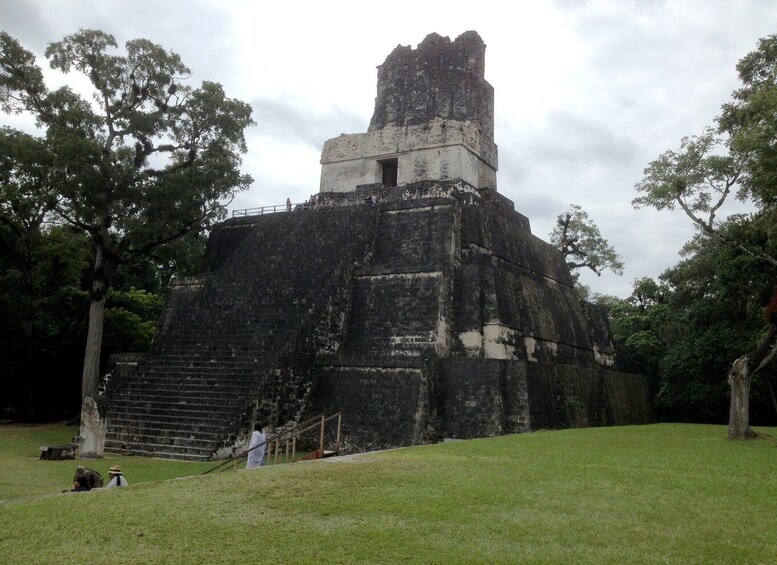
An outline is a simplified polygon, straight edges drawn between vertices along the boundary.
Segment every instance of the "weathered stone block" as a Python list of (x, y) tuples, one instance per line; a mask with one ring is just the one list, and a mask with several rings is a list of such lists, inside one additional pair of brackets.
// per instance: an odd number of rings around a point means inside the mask
[(57, 445), (41, 447), (41, 453), (39, 459), (44, 460), (58, 460), (75, 459), (75, 452), (77, 448), (77, 444), (66, 444), (64, 445)]
[(461, 35), (454, 41), (434, 33), (427, 36), (415, 51), (409, 47), (397, 46), (378, 69), (378, 83), (375, 110), (369, 127), (370, 131), (391, 126), (417, 125), (429, 123), (436, 117), (448, 118), (463, 121), (469, 120), (478, 122), (489, 137), (493, 138), (494, 111), (493, 106), (493, 88), (484, 80), (485, 58), (485, 44), (476, 32), (469, 31)]

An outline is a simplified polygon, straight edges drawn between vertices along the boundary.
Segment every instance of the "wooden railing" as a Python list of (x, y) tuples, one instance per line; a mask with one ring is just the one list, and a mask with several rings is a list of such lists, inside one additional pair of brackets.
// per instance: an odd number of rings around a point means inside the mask
[(314, 202), (308, 201), (301, 203), (273, 205), (242, 209), (237, 209), (232, 211), (232, 217), (243, 217), (270, 214), (280, 212), (286, 212), (313, 209), (323, 207), (345, 206), (349, 203), (343, 203), (337, 204), (331, 200), (323, 201), (317, 201)]
[[(322, 414), (309, 419), (288, 430), (268, 437), (265, 442), (227, 459), (216, 466), (203, 472), (203, 476), (217, 470), (223, 471), (229, 469), (230, 464), (237, 470), (239, 462), (247, 457), (248, 453), (263, 446), (267, 446), (266, 456), (268, 461), (274, 456), (273, 464), (291, 462), (295, 461), (299, 435), (319, 427), (319, 435), (318, 448), (300, 459), (305, 460), (316, 459), (335, 455), (339, 455), (342, 429), (342, 413), (337, 413), (328, 417)], [(329, 451), (325, 450), (325, 439), (326, 423), (337, 418), (336, 435), (334, 449)]]
[(233, 210), (232, 217), (242, 217), (267, 214), (271, 213), (292, 211), (296, 206), (302, 206), (299, 204), (293, 204), (291, 205), (285, 204), (275, 205), (243, 209)]

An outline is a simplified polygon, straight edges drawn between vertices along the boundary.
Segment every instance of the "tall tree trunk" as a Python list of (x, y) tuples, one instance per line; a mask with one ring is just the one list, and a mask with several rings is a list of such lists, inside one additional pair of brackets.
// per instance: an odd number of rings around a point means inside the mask
[(108, 283), (105, 260), (105, 251), (98, 241), (96, 250), (95, 263), (91, 293), (91, 299), (82, 380), (82, 402), (79, 453), (80, 457), (99, 457), (103, 455), (106, 426), (104, 416), (101, 412), (98, 402), (98, 391), (100, 379), (100, 361), (106, 299)]
[(731, 390), (729, 423), (728, 430), (729, 439), (746, 439), (754, 435), (749, 425), (749, 402), (750, 388), (754, 372), (749, 369), (749, 353), (737, 359), (733, 364), (728, 377)]
[(754, 373), (767, 364), (777, 351), (777, 322), (772, 321), (769, 331), (758, 345), (755, 350), (737, 359), (733, 364), (728, 377), (731, 390), (731, 398), (728, 435), (729, 439), (746, 439), (755, 435), (749, 427), (749, 402), (750, 388)]

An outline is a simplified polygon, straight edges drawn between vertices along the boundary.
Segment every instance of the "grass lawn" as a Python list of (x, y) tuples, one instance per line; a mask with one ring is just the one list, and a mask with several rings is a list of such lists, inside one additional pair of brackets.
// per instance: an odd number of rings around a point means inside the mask
[[(120, 464), (127, 478), (132, 483), (154, 481), (198, 474), (216, 464), (209, 462), (183, 462), (108, 454), (102, 459), (84, 459), (57, 461), (39, 461), (41, 446), (67, 444), (78, 434), (78, 427), (58, 425), (0, 425), (0, 500), (45, 494), (59, 493), (63, 490), (71, 488), (75, 471), (78, 465), (94, 469), (102, 475), (107, 485), (109, 466)], [(4, 560), (0, 553), (0, 564)]]
[[(11, 500), (0, 504), (0, 563), (219, 563), (223, 562), (444, 563), (777, 563), (777, 441), (771, 437), (745, 442), (728, 442), (724, 426), (661, 424), (646, 426), (552, 431), (433, 445), (349, 457), (142, 484), (138, 478), (172, 470), (176, 464), (191, 471), (194, 465), (150, 460), (144, 476), (139, 458), (105, 458), (103, 467), (120, 461), (133, 485), (127, 488)], [(37, 453), (5, 453), (26, 442), (22, 429), (14, 440), (1, 426), (2, 487), (49, 476), (38, 469), (58, 463), (36, 461)], [(72, 469), (49, 485), (49, 493), (68, 487)], [(757, 430), (777, 437), (777, 428)], [(15, 458), (18, 477), (11, 480)]]

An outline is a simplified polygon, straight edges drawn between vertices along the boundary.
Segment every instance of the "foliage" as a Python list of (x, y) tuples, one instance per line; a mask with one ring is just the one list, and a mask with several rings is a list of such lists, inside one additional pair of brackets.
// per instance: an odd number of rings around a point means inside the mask
[(556, 225), (550, 235), (550, 242), (560, 250), (566, 261), (571, 272), (586, 266), (598, 275), (608, 269), (619, 275), (623, 273), (623, 263), (611, 245), (602, 237), (599, 229), (586, 212), (579, 205), (571, 204), (568, 210), (558, 216)]
[[(773, 280), (777, 280), (777, 269), (768, 267), (736, 246), (720, 244), (701, 234), (685, 246), (682, 261), (662, 274), (659, 281), (647, 278), (635, 280), (631, 296), (626, 299), (598, 296), (598, 303), (608, 310), (620, 366), (625, 370), (657, 377), (656, 403), (661, 418), (674, 421), (723, 422), (727, 414), (727, 373), (733, 358), (755, 346), (763, 332), (762, 306), (768, 299)], [(769, 373), (755, 381), (750, 404), (754, 420), (763, 423), (777, 423), (777, 413), (771, 399)], [(748, 223), (745, 218), (735, 217), (720, 226), (723, 231), (733, 230), (757, 240), (759, 222)]]
[[(0, 228), (0, 358), (6, 383), (0, 406), (3, 416), (19, 419), (46, 419), (74, 416), (80, 401), (80, 384), (89, 297), (87, 290), (90, 276), (91, 246), (85, 235), (67, 226), (45, 225), (36, 231), (30, 249), (29, 262), (25, 262), (19, 233)], [(104, 354), (144, 350), (148, 345), (162, 307), (161, 288), (158, 294), (126, 287), (125, 282), (147, 281), (150, 288), (159, 288), (153, 270), (150, 277), (144, 264), (139, 274), (127, 266), (121, 268), (116, 287), (109, 291), (106, 315), (107, 334)], [(29, 278), (29, 285), (25, 286), (25, 277)]]
[(741, 179), (743, 192), (756, 200), (761, 208), (773, 207), (777, 202), (777, 134), (777, 34), (759, 40), (757, 48), (738, 62), (737, 69), (741, 85), (733, 94), (733, 100), (723, 106), (723, 111), (718, 120), (719, 128), (730, 136), (730, 146), (733, 154), (746, 156), (747, 164)]
[[(666, 209), (673, 210), (677, 205), (692, 215), (699, 214), (707, 214), (707, 220), (697, 220), (698, 225), (714, 227), (716, 214), (737, 184), (744, 161), (741, 155), (721, 155), (720, 152), (724, 146), (723, 141), (712, 128), (707, 128), (701, 135), (682, 138), (679, 152), (668, 150), (662, 154), (645, 169), (645, 176), (636, 186), (637, 191), (644, 194), (632, 200), (635, 207), (650, 206), (660, 210)], [(737, 196), (744, 197), (742, 192)]]
[[(84, 397), (96, 394), (106, 296), (120, 267), (165, 254), (163, 247), (189, 235), (197, 234), (224, 215), (222, 200), (249, 186), (251, 179), (239, 171), (241, 153), (246, 152), (244, 129), (252, 124), (250, 105), (227, 97), (219, 84), (205, 81), (197, 89), (185, 82), (190, 73), (179, 56), (145, 39), (128, 40), (122, 54), (113, 36), (96, 30), (82, 30), (48, 46), (46, 52), (51, 68), (65, 74), (78, 73), (86, 78), (92, 90), (92, 100), (66, 86), (50, 92), (34, 56), (5, 32), (0, 32), (0, 107), (6, 112), (33, 114), (46, 135), (36, 143), (45, 146), (46, 162), (39, 161), (37, 153), (23, 151), (30, 140), (14, 132), (5, 136), (16, 142), (7, 144), (9, 164), (3, 169), (46, 171), (37, 207), (49, 208), (61, 219), (88, 234), (94, 247), (89, 327), (82, 385)], [(4, 179), (12, 192), (23, 188), (27, 177), (18, 173)], [(113, 313), (114, 326), (138, 325), (131, 315)]]
[[(655, 302), (648, 298), (646, 289), (655, 290), (663, 288), (648, 277), (634, 281), (633, 294), (628, 299), (606, 296), (595, 296), (596, 303), (607, 311), (615, 344), (618, 363), (621, 370), (657, 377), (661, 358), (666, 352), (667, 346), (663, 335), (666, 323), (665, 307), (658, 307), (658, 295), (654, 296)], [(664, 291), (659, 295), (663, 299)]]
[[(56, 562), (63, 554), (78, 562), (104, 562), (118, 555), (126, 563), (238, 562), (251, 557), (285, 563), (383, 563), (387, 562), (492, 563), (520, 561), (550, 563), (770, 563), (777, 560), (777, 484), (773, 471), (775, 440), (769, 437), (750, 443), (726, 442), (723, 426), (653, 425), (540, 432), (424, 446), (356, 456), (138, 485), (136, 468), (179, 464), (144, 458), (121, 458), (121, 465), (133, 486), (120, 490), (67, 494), (6, 502), (0, 515), (0, 552), (9, 563)], [(7, 473), (16, 484), (60, 463), (34, 461), (25, 453)], [(52, 473), (47, 492), (67, 488), (76, 462), (62, 462), (58, 479)], [(85, 516), (99, 516), (105, 527), (77, 528)], [(107, 469), (113, 458), (100, 461), (99, 470)]]
[[(3, 126), (0, 130), (0, 223), (5, 231), (15, 236), (14, 240), (19, 246), (14, 254), (23, 260), (22, 269), (30, 258), (31, 249), (38, 231), (46, 218), (46, 213), (54, 207), (55, 200), (48, 183), (50, 156), (43, 142), (31, 136)], [(10, 241), (6, 237), (6, 245)]]
[(107, 353), (134, 352), (142, 352), (148, 350), (155, 331), (155, 327), (163, 306), (162, 297), (132, 287), (129, 291), (120, 291), (113, 289), (109, 290), (105, 322), (107, 336), (103, 345)]
[(63, 417), (69, 405), (71, 417), (79, 397), (83, 342), (86, 331), (85, 311), (89, 302), (88, 294), (81, 289), (90, 262), (89, 242), (83, 236), (64, 226), (54, 226), (23, 233), (11, 230), (0, 230), (0, 349), (0, 363), (3, 367), (4, 389), (0, 405), (4, 417), (27, 418)]
[(736, 332), (725, 326), (715, 326), (695, 329), (670, 347), (661, 361), (661, 385), (656, 401), (668, 418), (674, 421), (707, 422), (723, 423), (726, 419), (728, 402), (727, 393), (728, 385), (725, 377), (731, 357), (732, 344), (738, 343)]
[(197, 90), (182, 82), (190, 72), (178, 56), (142, 39), (127, 42), (125, 57), (108, 53), (117, 46), (112, 36), (87, 29), (50, 45), (46, 53), (52, 67), (66, 73), (77, 70), (86, 75), (95, 91), (93, 104), (66, 87), (54, 92), (47, 91), (33, 57), (4, 32), (0, 37), (1, 53), (15, 55), (0, 58), (1, 103), (6, 111), (31, 111), (46, 128), (48, 148), (54, 155), (53, 174), (59, 198), (56, 212), (94, 236), (103, 222), (117, 240), (103, 243), (123, 260), (149, 251), (190, 231), (193, 225), (216, 219), (223, 209), (217, 200), (247, 186), (250, 179), (238, 173), (239, 152), (246, 150), (242, 130), (251, 124), (249, 105), (226, 98), (219, 84), (206, 82)]
[[(632, 200), (635, 207), (650, 206), (659, 210), (681, 208), (703, 234), (687, 248), (698, 253), (692, 265), (682, 265), (666, 276), (679, 279), (678, 298), (685, 307), (687, 332), (681, 337), (684, 353), (677, 349), (665, 359), (663, 372), (667, 375), (682, 373), (689, 383), (672, 378), (672, 386), (663, 388), (663, 401), (678, 404), (681, 399), (703, 398), (718, 387), (700, 386), (702, 372), (713, 371), (716, 376), (722, 355), (727, 356), (730, 369), (726, 375), (731, 388), (729, 431), (731, 438), (750, 437), (747, 395), (755, 372), (774, 355), (777, 342), (769, 341), (771, 333), (763, 331), (764, 319), (754, 314), (767, 302), (774, 283), (777, 266), (777, 128), (777, 35), (759, 41), (758, 48), (743, 58), (737, 67), (742, 85), (733, 95), (733, 101), (725, 105), (715, 128), (707, 128), (701, 135), (683, 139), (679, 151), (667, 151), (650, 163), (636, 189), (642, 195)], [(718, 218), (731, 195), (754, 206), (755, 213), (730, 217), (726, 222)], [(770, 395), (774, 399), (771, 385), (766, 382)]]

